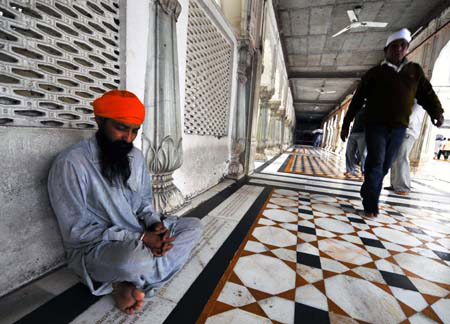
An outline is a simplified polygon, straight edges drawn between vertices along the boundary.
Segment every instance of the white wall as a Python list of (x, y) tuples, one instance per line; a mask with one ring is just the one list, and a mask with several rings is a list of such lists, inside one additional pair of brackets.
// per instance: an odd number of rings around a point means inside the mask
[[(182, 131), (183, 145), (183, 165), (174, 172), (174, 183), (180, 189), (184, 196), (192, 196), (203, 191), (216, 184), (222, 179), (227, 161), (229, 157), (229, 136), (220, 139), (212, 136), (187, 135)], [(123, 0), (122, 5), (126, 5), (126, 41), (125, 74), (123, 82), (124, 88), (133, 92), (143, 101), (145, 84), (145, 69), (147, 57), (148, 23), (150, 0), (128, 1)], [(185, 86), (187, 39), (188, 16), (189, 0), (179, 0), (182, 10), (177, 22), (177, 41), (179, 72), (180, 101), (182, 128), (184, 120)], [(224, 19), (219, 7), (213, 0), (198, 0), (199, 4), (219, 22), (222, 31), (234, 44), (233, 78), (236, 74), (237, 64), (236, 57), (236, 39), (228, 22)], [(234, 79), (231, 94), (231, 102), (233, 108), (235, 104), (236, 88), (236, 82)], [(142, 148), (142, 142), (139, 136), (135, 142), (136, 147)], [(235, 112), (231, 109), (230, 116)]]
[[(225, 171), (226, 163), (229, 158), (229, 142), (230, 130), (228, 136), (220, 139), (212, 136), (203, 136), (186, 134), (182, 133), (183, 143), (183, 163), (181, 167), (174, 172), (174, 183), (180, 189), (184, 196), (192, 197), (218, 183), (223, 177)], [(186, 52), (188, 17), (188, 8), (189, 0), (178, 0), (182, 7), (182, 11), (177, 23), (178, 51), (181, 114), (182, 114), (182, 129), (184, 118), (185, 88)], [(211, 13), (222, 26), (222, 30), (234, 43), (234, 57), (232, 73), (233, 77), (233, 84), (231, 94), (231, 106), (235, 107), (236, 87), (236, 80), (235, 80), (237, 65), (236, 40), (227, 21), (225, 21), (219, 8), (213, 0), (198, 1), (205, 10)], [(230, 116), (234, 113), (234, 109), (231, 109)]]

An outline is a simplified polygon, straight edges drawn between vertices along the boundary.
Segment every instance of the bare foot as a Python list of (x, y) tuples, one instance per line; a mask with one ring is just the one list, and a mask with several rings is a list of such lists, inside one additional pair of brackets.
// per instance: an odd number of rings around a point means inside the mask
[(138, 289), (132, 284), (128, 282), (122, 282), (116, 283), (113, 287), (114, 289), (112, 295), (116, 304), (116, 307), (122, 311), (130, 315), (141, 309), (143, 305), (143, 300), (145, 296), (144, 292)]

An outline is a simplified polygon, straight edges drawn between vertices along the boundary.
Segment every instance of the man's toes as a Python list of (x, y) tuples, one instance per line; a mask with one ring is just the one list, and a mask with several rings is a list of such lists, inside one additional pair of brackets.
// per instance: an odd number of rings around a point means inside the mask
[(133, 293), (133, 297), (134, 297), (136, 301), (142, 301), (144, 299), (145, 295), (146, 294), (142, 291), (138, 289), (134, 289)]

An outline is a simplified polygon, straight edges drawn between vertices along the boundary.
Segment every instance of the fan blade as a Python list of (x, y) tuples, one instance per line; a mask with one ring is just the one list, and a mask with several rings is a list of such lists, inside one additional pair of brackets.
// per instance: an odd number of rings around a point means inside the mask
[(337, 34), (332, 35), (332, 37), (335, 37), (347, 31), (352, 28), (352, 25), (348, 25), (348, 26), (336, 33)]
[(361, 22), (361, 27), (377, 27), (382, 28), (387, 26), (388, 24), (389, 23), (381, 22)]
[(355, 10), (347, 10), (347, 13), (350, 20), (350, 22), (354, 22), (358, 21), (358, 19), (354, 11)]
[(337, 92), (335, 91), (323, 91), (325, 92), (321, 92), (321, 94), (332, 94)]

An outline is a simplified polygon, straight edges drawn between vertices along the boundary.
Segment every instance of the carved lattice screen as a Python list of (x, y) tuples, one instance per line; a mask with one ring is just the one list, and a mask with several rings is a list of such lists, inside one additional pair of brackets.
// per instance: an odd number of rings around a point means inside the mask
[(0, 0), (0, 125), (81, 128), (91, 128), (95, 127), (91, 102), (102, 93), (111, 89), (116, 89), (119, 83), (119, 17), (118, 0), (99, 1), (43, 0)]
[(184, 125), (185, 134), (210, 135), (221, 137), (227, 135), (230, 105), (232, 78), (232, 61), (233, 49), (232, 45), (223, 35), (216, 23), (195, 0), (190, 0), (189, 13), (187, 43), (186, 82), (186, 95)]

